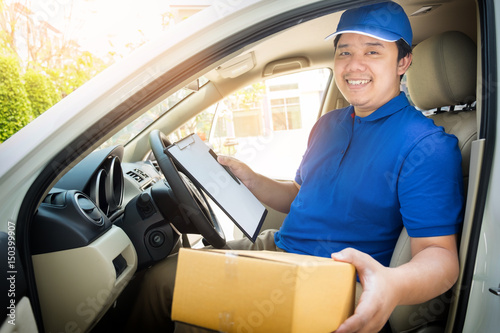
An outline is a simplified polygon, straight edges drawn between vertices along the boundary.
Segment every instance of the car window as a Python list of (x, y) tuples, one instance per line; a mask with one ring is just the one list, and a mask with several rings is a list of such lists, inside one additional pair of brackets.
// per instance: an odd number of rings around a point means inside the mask
[(216, 153), (233, 156), (249, 165), (255, 171), (275, 179), (291, 180), (295, 178), (296, 171), (306, 147), (309, 133), (319, 116), (323, 95), (331, 77), (331, 71), (327, 69), (317, 69), (308, 71), (281, 76), (250, 85), (232, 94), (221, 101), (205, 110), (170, 134), (169, 139), (174, 142), (191, 133), (196, 133), (212, 147)]

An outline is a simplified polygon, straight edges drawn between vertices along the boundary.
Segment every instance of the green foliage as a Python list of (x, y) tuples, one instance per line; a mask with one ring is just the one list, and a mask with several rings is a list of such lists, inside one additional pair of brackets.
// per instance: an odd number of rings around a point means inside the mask
[(57, 102), (59, 101), (60, 97), (56, 90), (55, 86), (49, 78), (45, 75), (32, 69), (28, 69), (23, 76), (25, 88), (28, 98), (31, 103), (32, 114), (35, 118), (37, 117)]
[(101, 71), (106, 68), (107, 65), (100, 59), (93, 56), (90, 52), (86, 51), (71, 59), (66, 59), (64, 66), (60, 67), (54, 67), (45, 70), (55, 84), (58, 91), (63, 98), (75, 90), (87, 81), (96, 75)]
[[(46, 22), (42, 24), (31, 17), (35, 14), (31, 10), (29, 2), (20, 4), (12, 2), (6, 4), (4, 0), (0, 0), (0, 142), (4, 141), (32, 120), (108, 66), (105, 62), (88, 52), (82, 52), (77, 43), (72, 40), (48, 33)], [(20, 13), (19, 9), (24, 7), (25, 11)], [(28, 36), (22, 32), (28, 30)]]
[(32, 119), (31, 112), (31, 105), (20, 75), (20, 67), (16, 57), (0, 55), (0, 142), (4, 141), (27, 124)]
[(0, 40), (0, 143), (4, 141), (67, 95), (104, 69), (106, 65), (103, 61), (94, 57), (90, 52), (83, 52), (73, 59), (67, 59), (61, 67), (46, 68), (38, 63), (30, 63), (24, 75), (21, 74), (22, 70), (16, 53)]

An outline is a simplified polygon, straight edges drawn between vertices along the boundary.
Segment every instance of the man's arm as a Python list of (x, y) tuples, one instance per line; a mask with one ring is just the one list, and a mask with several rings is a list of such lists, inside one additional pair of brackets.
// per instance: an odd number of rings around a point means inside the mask
[(384, 326), (393, 310), (397, 305), (418, 304), (433, 298), (450, 289), (457, 280), (459, 269), (456, 240), (455, 235), (437, 237), (411, 238), (412, 258), (410, 262), (395, 268), (384, 267), (367, 254), (353, 249), (346, 249), (340, 252), (332, 254), (332, 258), (336, 260), (351, 263), (356, 267), (360, 281), (363, 286), (363, 292), (354, 314), (343, 323), (336, 332), (340, 333), (351, 332), (373, 332), (378, 331)]
[(256, 173), (245, 164), (238, 160), (227, 156), (218, 156), (218, 162), (230, 168), (231, 172), (239, 178), (261, 202), (278, 211), (285, 213), (289, 212), (291, 203), (295, 198), (300, 187), (295, 181), (291, 182), (279, 182)]

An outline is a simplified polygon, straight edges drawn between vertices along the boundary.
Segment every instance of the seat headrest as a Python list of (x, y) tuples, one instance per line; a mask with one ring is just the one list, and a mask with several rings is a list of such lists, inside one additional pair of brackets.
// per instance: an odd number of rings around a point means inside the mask
[(460, 32), (450, 31), (432, 37), (419, 43), (413, 50), (413, 60), (412, 64), (407, 72), (408, 88), (410, 96), (415, 105), (421, 109), (426, 110), (446, 106), (466, 104), (475, 101), (476, 89), (476, 45), (469, 37)]

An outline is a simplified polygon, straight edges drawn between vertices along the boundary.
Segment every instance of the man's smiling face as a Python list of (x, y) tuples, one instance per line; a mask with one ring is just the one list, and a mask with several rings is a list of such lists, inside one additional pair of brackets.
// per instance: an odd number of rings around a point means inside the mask
[(360, 34), (346, 33), (341, 35), (337, 45), (334, 63), (334, 72), (336, 83), (346, 100), (354, 106), (356, 115), (363, 117), (368, 115), (399, 94), (400, 77), (407, 69), (411, 62), (411, 55), (398, 61), (398, 50), (395, 42), (387, 42)]

